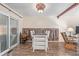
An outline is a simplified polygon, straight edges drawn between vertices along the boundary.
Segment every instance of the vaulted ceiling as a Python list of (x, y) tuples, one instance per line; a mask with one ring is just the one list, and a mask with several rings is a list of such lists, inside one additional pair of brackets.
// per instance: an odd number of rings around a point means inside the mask
[(74, 3), (45, 3), (46, 7), (45, 11), (43, 12), (45, 13), (40, 14), (36, 11), (35, 4), (36, 3), (6, 3), (7, 5), (13, 9), (21, 14), (21, 15), (26, 16), (56, 16), (66, 9)]
[[(59, 26), (60, 24), (63, 25), (64, 28), (64, 25), (63, 24), (65, 24), (66, 23), (67, 26), (71, 27), (72, 26), (72, 27), (75, 27), (76, 25), (79, 25), (79, 5), (74, 8), (71, 8), (71, 10), (68, 11), (58, 19), (55, 19), (57, 16), (60, 15), (63, 11), (67, 10), (67, 8), (68, 8), (73, 5), (74, 3), (45, 3), (46, 6), (46, 10), (44, 11), (44, 13), (40, 14), (36, 11), (36, 8), (35, 8), (35, 3), (5, 3), (14, 10), (20, 13), (20, 14), (23, 15), (25, 18), (26, 16), (55, 16), (55, 18), (52, 17), (51, 19), (52, 19), (52, 21), (50, 20), (49, 21), (54, 22), (54, 20), (57, 21), (57, 23), (59, 23)], [(26, 19), (24, 19), (25, 21)], [(37, 17), (40, 18), (40, 17)], [(63, 24), (60, 23), (63, 23)], [(64, 21), (62, 22), (62, 21)], [(49, 17), (50, 18), (50, 17)], [(46, 21), (46, 20), (45, 20)], [(61, 21), (61, 22), (60, 22)], [(54, 23), (53, 23), (54, 24)]]

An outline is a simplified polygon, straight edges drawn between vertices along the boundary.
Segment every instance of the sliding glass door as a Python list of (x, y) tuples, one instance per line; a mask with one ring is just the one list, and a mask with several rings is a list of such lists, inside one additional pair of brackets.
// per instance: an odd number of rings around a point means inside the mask
[(12, 46), (17, 43), (17, 38), (18, 40), (17, 36), (18, 38), (18, 30), (17, 32), (18, 27), (18, 23), (16, 19), (10, 18), (10, 46)]
[(12, 18), (3, 14), (4, 13), (0, 13), (0, 55), (4, 54), (5, 53), (11, 49), (15, 47), (18, 42), (18, 20), (17, 20), (14, 18)]
[(8, 16), (1, 14), (0, 15), (0, 52), (2, 52), (9, 48), (9, 21), (8, 18), (9, 20)]

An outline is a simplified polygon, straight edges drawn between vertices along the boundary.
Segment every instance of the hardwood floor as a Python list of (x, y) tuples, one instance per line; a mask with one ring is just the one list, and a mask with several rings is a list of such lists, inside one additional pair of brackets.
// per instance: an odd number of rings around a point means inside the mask
[(7, 55), (11, 56), (9, 55), (16, 56), (79, 56), (79, 47), (78, 45), (76, 51), (69, 50), (64, 48), (64, 43), (62, 42), (50, 42), (49, 44), (49, 48), (47, 52), (46, 52), (43, 50), (36, 50), (34, 53), (32, 50), (32, 44), (31, 43), (21, 44), (17, 46), (17, 47), (13, 49), (14, 50)]

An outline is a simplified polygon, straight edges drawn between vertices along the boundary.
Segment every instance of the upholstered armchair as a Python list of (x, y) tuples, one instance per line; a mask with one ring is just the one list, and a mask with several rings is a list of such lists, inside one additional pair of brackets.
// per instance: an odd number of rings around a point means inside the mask
[(27, 34), (25, 33), (20, 33), (20, 43), (25, 43), (27, 39)]

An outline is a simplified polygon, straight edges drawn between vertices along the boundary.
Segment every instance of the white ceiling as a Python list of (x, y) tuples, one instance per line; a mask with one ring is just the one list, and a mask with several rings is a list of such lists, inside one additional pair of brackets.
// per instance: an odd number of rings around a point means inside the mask
[(26, 16), (57, 16), (59, 14), (71, 5), (73, 4), (71, 3), (45, 3), (46, 7), (45, 11), (43, 12), (45, 13), (40, 14), (36, 11), (35, 4), (36, 3), (32, 4), (34, 3), (5, 3), (14, 10), (20, 13), (21, 15)]

